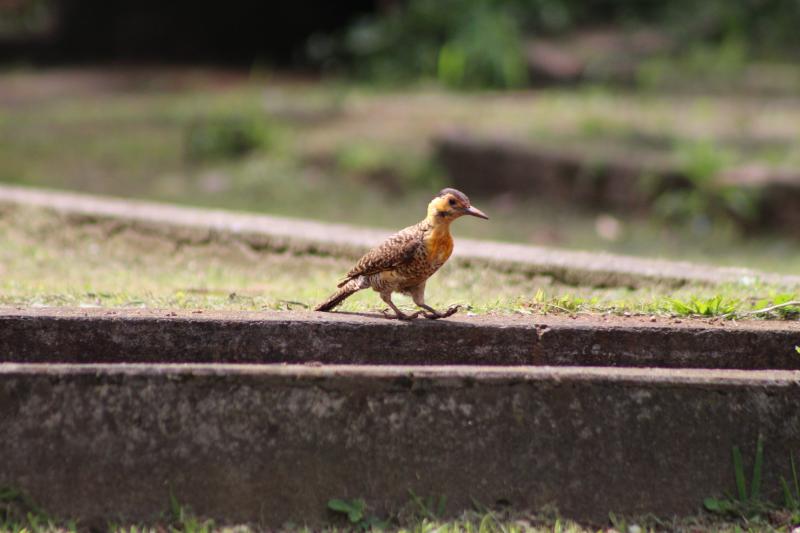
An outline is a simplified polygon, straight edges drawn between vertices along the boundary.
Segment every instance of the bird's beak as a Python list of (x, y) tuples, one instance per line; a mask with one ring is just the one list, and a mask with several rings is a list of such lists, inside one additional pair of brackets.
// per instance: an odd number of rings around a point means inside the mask
[(480, 218), (488, 220), (489, 218), (487, 215), (480, 210), (473, 206), (469, 207), (465, 209), (465, 214), (471, 215)]

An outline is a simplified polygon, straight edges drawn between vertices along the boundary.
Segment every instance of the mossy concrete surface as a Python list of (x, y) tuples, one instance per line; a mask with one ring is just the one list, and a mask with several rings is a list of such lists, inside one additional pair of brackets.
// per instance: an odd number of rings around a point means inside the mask
[[(297, 219), (185, 207), (156, 203), (0, 185), (0, 205), (20, 205), (49, 208), (67, 216), (69, 222), (104, 220), (113, 222), (111, 230), (134, 229), (150, 235), (163, 235), (180, 244), (207, 244), (217, 241), (236, 242), (255, 251), (265, 250), (328, 255), (356, 258), (388, 236), (386, 231)], [(497, 269), (535, 275), (545, 275), (565, 284), (607, 287), (639, 287), (657, 285), (677, 287), (690, 283), (710, 284), (763, 282), (783, 286), (800, 287), (800, 276), (770, 274), (744, 268), (707, 266), (684, 262), (638, 258), (611, 254), (559, 250), (542, 247), (489, 241), (459, 239), (452, 258), (458, 263), (473, 265), (489, 265)]]
[(232, 523), (255, 522), (274, 528), (286, 522), (318, 524), (330, 518), (325, 505), (330, 498), (365, 498), (376, 514), (384, 516), (409, 502), (409, 490), (422, 497), (446, 495), (447, 514), (480, 505), (510, 505), (523, 510), (555, 505), (564, 516), (605, 523), (610, 511), (630, 516), (648, 512), (661, 516), (696, 514), (704, 498), (735, 490), (731, 448), (740, 446), (748, 473), (759, 436), (764, 439), (762, 494), (777, 497), (780, 476), (790, 478), (790, 457), (800, 441), (800, 371), (774, 371), (566, 368), (395, 367), (262, 365), (40, 365), (0, 364), (0, 485), (22, 490), (54, 516), (78, 518), (87, 527), (121, 521), (151, 521), (168, 508), (171, 496), (200, 515)]
[(122, 363), (129, 362), (198, 363), (279, 363), (461, 365), (552, 365), (662, 367), (675, 368), (800, 369), (800, 358), (794, 347), (800, 344), (800, 322), (651, 319), (644, 317), (515, 315), (468, 315), (463, 313), (438, 321), (419, 319), (410, 322), (391, 320), (377, 314), (293, 312), (157, 311), (140, 309), (0, 308), (0, 362)]

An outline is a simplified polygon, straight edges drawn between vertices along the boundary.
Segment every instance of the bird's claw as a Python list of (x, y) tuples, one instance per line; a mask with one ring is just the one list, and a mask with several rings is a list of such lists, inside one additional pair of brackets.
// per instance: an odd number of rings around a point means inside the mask
[(461, 305), (454, 305), (449, 308), (443, 312), (435, 312), (423, 313), (425, 318), (433, 320), (442, 318), (446, 318), (456, 313), (461, 307)]
[(418, 311), (411, 314), (407, 314), (401, 313), (390, 314), (388, 309), (384, 309), (381, 311), (385, 318), (390, 319), (395, 319), (407, 321), (415, 319), (421, 314), (421, 311)]
[(398, 319), (407, 321), (415, 319), (421, 314), (421, 310), (408, 315), (402, 313), (398, 313), (396, 317)]

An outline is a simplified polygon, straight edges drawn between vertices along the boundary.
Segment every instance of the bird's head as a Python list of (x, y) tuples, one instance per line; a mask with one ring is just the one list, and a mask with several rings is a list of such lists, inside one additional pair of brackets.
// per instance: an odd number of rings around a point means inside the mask
[(438, 222), (449, 222), (464, 215), (469, 215), (488, 220), (490, 218), (480, 210), (472, 206), (468, 197), (458, 190), (451, 188), (445, 188), (439, 192), (437, 196), (432, 199), (428, 206), (428, 219), (435, 223)]

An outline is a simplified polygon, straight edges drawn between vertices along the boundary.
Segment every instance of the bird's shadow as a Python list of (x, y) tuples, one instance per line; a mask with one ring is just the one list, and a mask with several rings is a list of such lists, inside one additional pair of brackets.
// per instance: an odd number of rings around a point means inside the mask
[(410, 324), (415, 323), (429, 323), (454, 324), (465, 323), (461, 321), (453, 318), (458, 318), (458, 314), (454, 314), (448, 317), (436, 319), (429, 319), (423, 316), (420, 316), (414, 319), (408, 320), (401, 320), (390, 314), (347, 311), (336, 311), (331, 314), (342, 315), (366, 317), (364, 318), (381, 319), (390, 322), (406, 323)]

